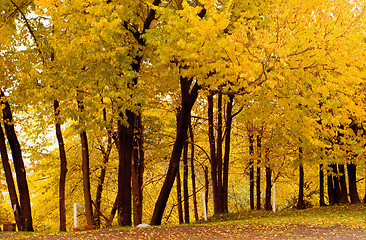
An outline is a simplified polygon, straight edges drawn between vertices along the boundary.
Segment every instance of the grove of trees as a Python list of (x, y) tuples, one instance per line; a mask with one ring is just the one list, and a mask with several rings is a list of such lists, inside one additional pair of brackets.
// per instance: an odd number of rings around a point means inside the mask
[(0, 0), (0, 79), (2, 115), (0, 127), (0, 150), (2, 163), (0, 169), (0, 223), (15, 221), (19, 230), (70, 230), (73, 226), (73, 203), (78, 203), (79, 224), (101, 227), (116, 225), (127, 226), (140, 224), (187, 223), (202, 219), (202, 192), (210, 215), (240, 211), (244, 209), (271, 210), (272, 185), (276, 182), (278, 207), (303, 209), (314, 205), (355, 204), (366, 200), (365, 128), (366, 3), (358, 0), (271, 0), (177, 0), (173, 1), (153, 0)]

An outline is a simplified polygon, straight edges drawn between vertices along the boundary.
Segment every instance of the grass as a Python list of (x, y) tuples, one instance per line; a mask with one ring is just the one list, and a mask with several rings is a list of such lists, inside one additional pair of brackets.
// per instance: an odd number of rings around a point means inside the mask
[(228, 224), (234, 222), (237, 224), (259, 224), (264, 225), (271, 224), (275, 225), (294, 224), (319, 225), (324, 226), (330, 226), (339, 224), (347, 226), (352, 226), (364, 228), (366, 229), (366, 204), (360, 204), (350, 205), (342, 205), (322, 207), (316, 207), (303, 210), (285, 210), (277, 212), (259, 211), (258, 210), (252, 211), (247, 211), (213, 216), (210, 220), (210, 222), (220, 222), (224, 221)]
[[(216, 215), (210, 218), (208, 222), (200, 222), (194, 224), (203, 225), (270, 225), (275, 226), (293, 224), (302, 224), (312, 226), (324, 227), (338, 225), (343, 225), (348, 227), (361, 228), (366, 229), (366, 205), (362, 204), (358, 204), (356, 205), (346, 205), (322, 207), (318, 207), (302, 210), (285, 210), (277, 212), (261, 211), (256, 210), (252, 211), (246, 211), (235, 213)], [(29, 232), (16, 232), (10, 237), (4, 238), (0, 235), (0, 239), (31, 239), (46, 235), (48, 234), (44, 232), (37, 232), (33, 233)], [(58, 232), (54, 232), (47, 235), (78, 234), (74, 232), (62, 233)], [(113, 227), (112, 230), (122, 229), (119, 227)]]

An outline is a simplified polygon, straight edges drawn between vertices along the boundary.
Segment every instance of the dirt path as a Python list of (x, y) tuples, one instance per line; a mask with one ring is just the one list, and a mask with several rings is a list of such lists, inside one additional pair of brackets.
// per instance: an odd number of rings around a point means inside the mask
[[(40, 236), (32, 239), (66, 240), (67, 239), (96, 239), (100, 240), (109, 239), (159, 240), (177, 239), (181, 240), (196, 239), (202, 240), (215, 239), (366, 239), (366, 229), (354, 228), (338, 225), (327, 227), (318, 226), (298, 225), (289, 224), (291, 225), (273, 225), (269, 226), (247, 225), (225, 225), (193, 226), (184, 226), (162, 227), (113, 230), (105, 230), (59, 234)], [(17, 235), (2, 233), (0, 238), (12, 235), (12, 239), (19, 239)]]

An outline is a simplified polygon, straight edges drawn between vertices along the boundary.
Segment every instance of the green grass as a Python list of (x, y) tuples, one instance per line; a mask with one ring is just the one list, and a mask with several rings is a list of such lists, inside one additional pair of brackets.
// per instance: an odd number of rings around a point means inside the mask
[(223, 221), (229, 224), (233, 222), (241, 224), (260, 224), (264, 225), (271, 224), (275, 225), (292, 224), (302, 224), (328, 226), (340, 224), (342, 225), (366, 228), (366, 205), (362, 204), (357, 204), (355, 205), (342, 205), (338, 206), (316, 207), (303, 210), (285, 210), (277, 212), (261, 211), (253, 210), (255, 211), (242, 211), (244, 212), (217, 215), (213, 216), (210, 220), (211, 223), (223, 222)]

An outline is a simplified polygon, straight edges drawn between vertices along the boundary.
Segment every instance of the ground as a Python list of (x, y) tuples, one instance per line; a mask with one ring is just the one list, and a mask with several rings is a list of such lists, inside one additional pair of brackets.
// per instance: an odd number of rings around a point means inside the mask
[(25, 237), (24, 235), (16, 233), (0, 233), (0, 238), (9, 239), (39, 239), (59, 240), (68, 239), (96, 239), (100, 240), (107, 239), (126, 239), (147, 240), (162, 239), (166, 240), (171, 239), (198, 239), (202, 240), (215, 239), (366, 239), (366, 229), (360, 228), (356, 228), (343, 225), (324, 226), (320, 225), (316, 226), (312, 225), (300, 224), (270, 225), (238, 224), (231, 223), (229, 224), (193, 225), (176, 226), (166, 227), (155, 227), (141, 228), (101, 230), (95, 231), (85, 231), (63, 234), (57, 233), (45, 235), (31, 236)]

